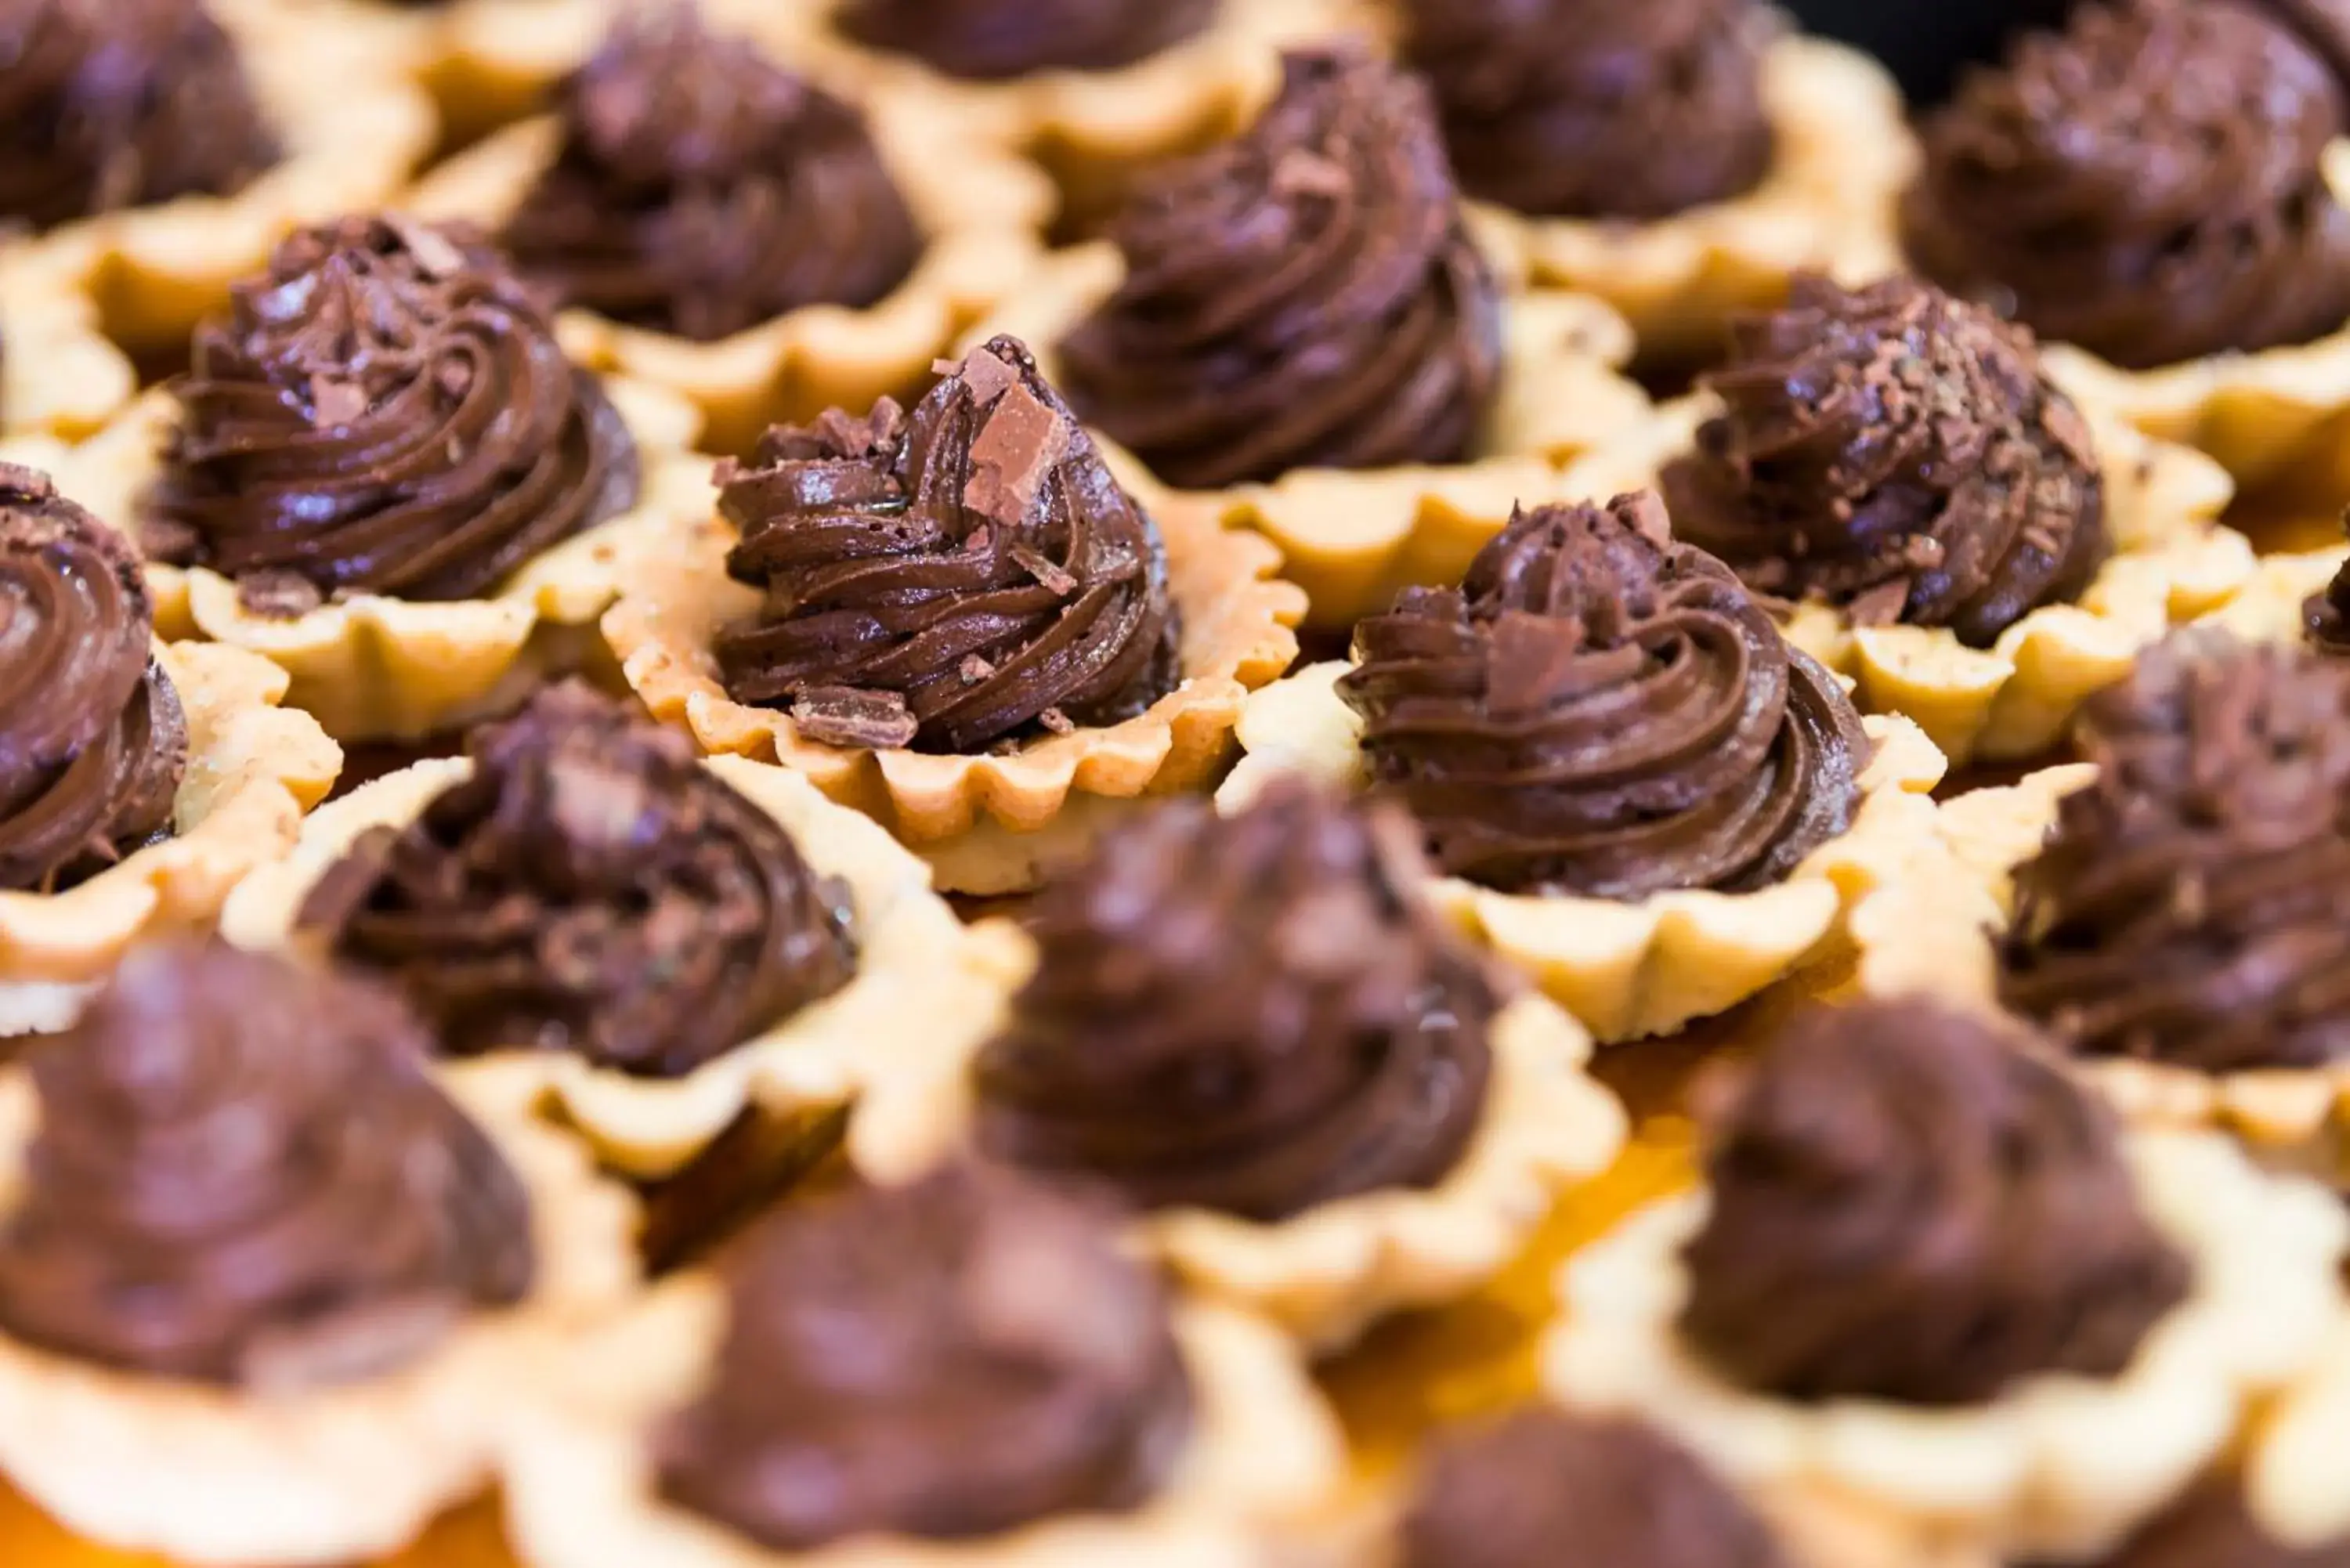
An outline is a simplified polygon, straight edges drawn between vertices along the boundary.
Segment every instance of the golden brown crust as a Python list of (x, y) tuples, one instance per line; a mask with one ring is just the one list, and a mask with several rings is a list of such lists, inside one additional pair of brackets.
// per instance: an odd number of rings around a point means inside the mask
[(0, 358), (0, 432), (10, 438), (53, 437), (70, 441), (90, 436), (136, 394), (136, 375), (130, 362), (99, 330), (96, 304), (88, 292), (88, 278), (39, 247), (13, 242), (0, 244), (0, 342), (5, 342), (5, 358)]

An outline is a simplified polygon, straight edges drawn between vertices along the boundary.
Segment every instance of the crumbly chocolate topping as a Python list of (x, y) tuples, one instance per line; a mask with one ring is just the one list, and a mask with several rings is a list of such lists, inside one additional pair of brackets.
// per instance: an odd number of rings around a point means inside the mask
[(1072, 1199), (1003, 1169), (950, 1167), (908, 1188), (862, 1189), (776, 1210), (723, 1259), (732, 1320), (703, 1395), (660, 1436), (660, 1484), (666, 1497), (780, 1552), (809, 1551), (855, 1535), (894, 1534), (944, 1541), (989, 1536), (1067, 1512), (1126, 1512), (1149, 1501), (1170, 1474), (1190, 1434), (1193, 1396), (1170, 1329), (1167, 1292), (1154, 1274), (1119, 1251), (1102, 1218)]
[(1106, 836), (1089, 861), (1040, 894), (1030, 919), (1041, 962), (975, 1069), (977, 1142), (985, 1154), (1025, 1168), (1106, 1185), (1143, 1207), (1195, 1206), (1273, 1222), (1358, 1191), (1432, 1186), (1453, 1169), (1482, 1116), (1491, 1064), (1487, 1026), (1501, 1004), (1493, 980), (1422, 902), (1414, 884), (1424, 875), (1406, 826), (1284, 783), (1236, 816), (1220, 817), (1205, 801), (1167, 805)]
[(624, 13), (603, 47), (561, 90), (562, 150), (509, 220), (501, 238), (522, 272), (565, 300), (624, 322), (703, 341), (723, 338), (809, 304), (869, 306), (904, 281), (923, 248), (915, 221), (855, 107), (772, 64), (747, 41), (710, 32), (691, 3)]
[(0, 0), (0, 119), (14, 139), (0, 166), (0, 217), (45, 229), (109, 211), (166, 202), (184, 195), (230, 195), (277, 161), (280, 148), (256, 101), (233, 41), (200, 0)]
[(909, 54), (949, 76), (997, 81), (1048, 70), (1103, 71), (1136, 64), (1195, 36), (1208, 27), (1222, 0), (848, 0), (836, 14), (836, 24), (846, 36), (871, 47)]
[(886, 398), (862, 421), (832, 410), (812, 425), (769, 430), (753, 466), (722, 465), (720, 510), (743, 534), (727, 560), (733, 576), (766, 593), (760, 615), (718, 638), (716, 653), (728, 691), (739, 701), (789, 705), (801, 733), (831, 743), (968, 753), (1040, 732), (1116, 722), (1142, 712), (1177, 684), (1178, 615), (1169, 599), (1165, 548), (1147, 512), (1118, 484), (1089, 438), (1018, 340), (1000, 336), (955, 364), (909, 416)]
[(1814, 1010), (1785, 1029), (1750, 1066), (1731, 1072), (1705, 1110), (1710, 1216), (1685, 1252), (1689, 1291), (1679, 1326), (1690, 1343), (1723, 1374), (1751, 1389), (1801, 1401), (1856, 1398), (1937, 1407), (1984, 1404), (2022, 1380), (2050, 1373), (2106, 1378), (2126, 1367), (2149, 1329), (2185, 1296), (2190, 1270), (2144, 1215), (2109, 1113), (2027, 1042), (1925, 1001), (1901, 1001)]
[(1466, 192), (1524, 213), (1585, 218), (1659, 219), (1751, 191), (1770, 169), (1775, 139), (1762, 92), (1762, 63), (1770, 31), (1762, 6), (1748, 0), (1405, 0), (1403, 57), (1433, 88), (1453, 165)]
[(655, 1078), (681, 1076), (846, 985), (857, 969), (848, 890), (814, 872), (780, 825), (701, 765), (689, 741), (575, 682), (544, 691), (513, 720), (475, 731), (467, 744), (473, 773), (435, 798), (411, 826), (369, 829), (311, 890), (296, 923), (321, 931), (338, 957), (390, 979), (433, 1026), (442, 1051), (459, 1055), (531, 1048), (570, 1051), (598, 1065)]
[(1631, 1419), (1580, 1417), (1534, 1407), (1487, 1427), (1437, 1439), (1400, 1527), (1399, 1568), (1783, 1568), (1786, 1561), (1760, 1519), (1691, 1455), (1653, 1427)]
[(2125, 367), (2142, 368), (2304, 341), (2337, 328), (2350, 310), (2350, 218), (2323, 179), (2322, 152), (2345, 129), (2343, 96), (2325, 67), (2284, 26), (2234, 0), (2100, 0), (2076, 7), (2067, 31), (2023, 36), (2001, 68), (1971, 74), (1954, 100), (1923, 123), (1926, 167), (1902, 205), (1907, 244), (1919, 268), (1950, 288), (1986, 299), (2050, 339), (2075, 343)]
[(1744, 891), (1772, 885), (1852, 822), (1870, 748), (1853, 706), (1831, 674), (1784, 640), (1769, 617), (1721, 561), (1668, 537), (1662, 505), (1645, 492), (1608, 503), (1523, 510), (1479, 554), (1460, 589), (1409, 588), (1356, 628), (1357, 668), (1339, 681), (1339, 695), (1361, 715), (1374, 794), (1406, 805), (1422, 827), (1439, 869), (1505, 891), (1557, 891), (1629, 900), (1677, 888)]
[(424, 1075), (422, 1029), (391, 997), (369, 986), (226, 947), (162, 946), (134, 951), (76, 1025), (27, 1056), (40, 1121), (0, 1233), (0, 1327), (17, 1339), (75, 1359), (158, 1376), (285, 1391), (379, 1376), (415, 1361), (471, 1313), (519, 1302), (535, 1272), (527, 1195), (494, 1145)]
[(484, 596), (536, 554), (634, 504), (639, 477), (633, 440), (593, 379), (566, 359), (546, 311), (495, 254), (463, 235), (390, 217), (353, 217), (295, 233), (280, 244), (265, 274), (234, 286), (230, 310), (197, 328), (192, 372), (173, 385), (182, 414), (146, 504), (151, 548), (170, 559), (210, 566), (237, 579), (255, 610), (297, 613), (337, 591), (369, 591), (413, 600), (459, 600)]
[(126, 540), (56, 491), (47, 474), (0, 463), (0, 889), (50, 890), (83, 878), (170, 830), (175, 794), (188, 759), (188, 737), (179, 696), (151, 652), (153, 611), (140, 564)]
[(2278, 1542), (2251, 1514), (2239, 1477), (2220, 1474), (2199, 1483), (2099, 1562), (2096, 1568), (2350, 1568), (2350, 1535), (2313, 1547), (2294, 1547)]
[(1111, 230), (1128, 268), (1120, 289), (1060, 346), (1066, 385), (1079, 412), (1174, 485), (1203, 491), (1311, 467), (1361, 469), (1461, 460), (1499, 389), (1503, 364), (1500, 291), (1469, 235), (1426, 87), (1357, 47), (1333, 47), (1286, 55), (1282, 91), (1252, 129), (1229, 143), (1148, 176)]
[(1787, 598), (1816, 597), (1842, 607), (1856, 622), (1950, 627), (1969, 646), (1984, 647), (2034, 607), (2077, 597), (2110, 552), (2101, 472), (2085, 421), (2043, 372), (2030, 332), (1925, 284), (1898, 276), (1854, 292), (1815, 274), (1796, 278), (1785, 308), (1736, 322), (1731, 363), (1703, 379), (1728, 408), (1700, 429), (1696, 452), (1669, 463), (1661, 478), (1676, 535), (1724, 559), (1757, 591)]
[(2010, 1008), (2041, 1022), (2065, 1048), (2088, 1055), (2137, 1057), (2212, 1072), (2323, 1065), (2350, 1054), (2350, 665), (2300, 649), (2247, 646), (2221, 635), (2184, 634), (2142, 655), (2131, 678), (2089, 700), (2076, 725), (2077, 746), (2098, 771), (2094, 784), (2064, 798), (2044, 847), (2016, 870), (2016, 918), (2000, 950), (2000, 995)]

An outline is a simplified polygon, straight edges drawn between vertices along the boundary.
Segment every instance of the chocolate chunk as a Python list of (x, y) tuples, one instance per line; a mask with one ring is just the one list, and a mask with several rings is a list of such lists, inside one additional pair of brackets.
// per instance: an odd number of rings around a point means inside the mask
[(899, 693), (829, 687), (805, 690), (793, 700), (792, 717), (804, 738), (822, 743), (869, 749), (899, 749), (913, 741), (920, 722)]

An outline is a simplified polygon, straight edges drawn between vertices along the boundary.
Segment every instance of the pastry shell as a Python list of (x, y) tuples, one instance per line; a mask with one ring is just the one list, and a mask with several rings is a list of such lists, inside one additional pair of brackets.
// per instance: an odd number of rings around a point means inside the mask
[[(401, 1549), (442, 1511), (494, 1481), (504, 1424), (542, 1393), (567, 1345), (623, 1307), (638, 1285), (632, 1242), (637, 1207), (621, 1188), (598, 1179), (576, 1143), (525, 1118), (483, 1116), (475, 1113), (530, 1194), (538, 1275), (525, 1303), (460, 1325), (421, 1360), (390, 1376), (323, 1389), (265, 1395), (118, 1371), (0, 1338), (0, 1402), (12, 1415), (0, 1428), (0, 1475), (79, 1537), (120, 1550), (158, 1553), (177, 1563), (273, 1568), (373, 1558)], [(0, 1173), (0, 1206), (8, 1203), (36, 1110), (28, 1081), (18, 1072), (0, 1081), (0, 1127), (6, 1132), (8, 1168)]]
[[(925, 250), (910, 276), (880, 302), (861, 310), (831, 305), (806, 306), (717, 341), (706, 343), (624, 325), (586, 310), (566, 311), (559, 323), (563, 340), (575, 363), (671, 390), (699, 407), (705, 419), (705, 444), (713, 451), (748, 453), (769, 423), (804, 423), (830, 407), (865, 409), (885, 394), (905, 399), (929, 383), (931, 365), (972, 324), (997, 306), (1035, 266), (1055, 196), (1043, 173), (1015, 158), (973, 144), (951, 119), (918, 101), (887, 99), (870, 114), (875, 137), (927, 240)], [(472, 220), (493, 232), (501, 229), (559, 149), (562, 128), (553, 116), (543, 116), (503, 130), (431, 172), (408, 196), (406, 205), (428, 220)]]
[[(1466, 933), (1519, 968), (1606, 1044), (1669, 1033), (1693, 1020), (1726, 1011), (1814, 962), (1836, 956), (1852, 907), (1879, 889), (1906, 880), (1938, 850), (1931, 792), (1945, 775), (1946, 761), (1916, 725), (1898, 717), (1871, 716), (1864, 721), (1877, 752), (1860, 779), (1863, 799), (1847, 832), (1812, 853), (1783, 883), (1753, 893), (1674, 890), (1632, 903), (1571, 896), (1501, 894), (1451, 877), (1433, 883), (1433, 899)], [(1333, 662), (1311, 666), (1251, 698), (1236, 730), (1244, 755), (1217, 795), (1227, 811), (1243, 805), (1278, 774), (1294, 772), (1351, 792), (1368, 782), (1360, 747), (1361, 721), (1335, 691), (1347, 665)]]
[[(1856, 628), (1833, 606), (1798, 604), (1783, 628), (1789, 640), (1853, 682), (1864, 711), (1896, 713), (1915, 722), (1955, 765), (2038, 758), (2062, 741), (2083, 701), (2128, 674), (2139, 651), (2172, 628), (2227, 604), (2253, 576), (2255, 554), (2250, 541), (2218, 521), (2235, 493), (2227, 472), (2191, 448), (2146, 437), (2124, 423), (2092, 417), (2114, 554), (2076, 602), (2042, 606), (2012, 624), (1990, 649), (1970, 649), (1947, 628), (1894, 625)], [(1702, 394), (1667, 404), (1638, 439), (1617, 444), (1569, 470), (1565, 478), (1579, 499), (1655, 486), (1663, 466), (1692, 449), (1698, 428), (1720, 405)]]
[(2309, 635), (2303, 608), (2312, 597), (2324, 593), (2350, 559), (2350, 550), (2337, 546), (2318, 551), (2262, 556), (2230, 600), (2201, 618), (2203, 623), (2223, 628), (2250, 642), (2299, 646)]
[(1660, 1423), (1748, 1489), (1828, 1514), (1845, 1513), (1929, 1546), (1984, 1545), (2010, 1561), (2093, 1557), (2171, 1499), (2229, 1445), (2251, 1405), (2293, 1382), (2317, 1357), (2344, 1318), (2337, 1272), (2347, 1228), (2341, 1208), (2315, 1183), (2262, 1175), (2225, 1137), (2207, 1133), (2134, 1133), (2125, 1153), (2151, 1220), (2195, 1266), (2189, 1297), (2152, 1327), (2128, 1368), (2114, 1378), (2037, 1375), (1986, 1404), (1946, 1410), (1852, 1398), (1804, 1404), (1751, 1392), (1722, 1380), (1682, 1340), (1675, 1324), (1689, 1287), (1680, 1250), (1705, 1221), (1707, 1195), (1688, 1194), (1644, 1210), (1565, 1266), (1558, 1286), (1564, 1314), (1543, 1345), (1543, 1383), (1550, 1397), (1573, 1408), (1636, 1412)]
[[(1610, 1167), (1627, 1137), (1625, 1114), (1615, 1097), (1587, 1075), (1590, 1038), (1566, 1014), (1531, 992), (1515, 1000), (1493, 1021), (1491, 1036), (1493, 1071), (1481, 1123), (1461, 1158), (1441, 1181), (1426, 1189), (1382, 1189), (1324, 1203), (1284, 1222), (1263, 1223), (1197, 1209), (1170, 1209), (1137, 1220), (1141, 1239), (1191, 1290), (1274, 1322), (1317, 1354), (1342, 1349), (1383, 1314), (1455, 1301), (1497, 1275), (1518, 1254), (1561, 1195)], [(902, 1075), (875, 1089), (849, 1129), (849, 1153), (860, 1171), (883, 1183), (910, 1180), (955, 1155), (970, 1137), (972, 1049), (938, 1053), (923, 1073)]]
[[(1234, 524), (1263, 533), (1281, 547), (1286, 576), (1307, 592), (1309, 628), (1344, 632), (1408, 585), (1456, 583), (1480, 548), (1503, 528), (1515, 505), (1573, 499), (1560, 467), (1607, 442), (1648, 430), (1654, 412), (1647, 395), (1618, 371), (1633, 352), (1632, 332), (1613, 309), (1588, 295), (1512, 287), (1504, 306), (1505, 379), (1471, 462), (1357, 472), (1325, 469), (1294, 471), (1271, 483), (1178, 494)], [(1055, 344), (1116, 289), (1125, 265), (1116, 247), (1099, 243), (1055, 254), (1006, 307), (969, 336), (966, 347), (1003, 330), (1025, 339), (1051, 379)], [(1483, 246), (1505, 281), (1521, 276), (1523, 261), (1504, 246)]]
[(800, 1553), (773, 1552), (722, 1525), (658, 1497), (647, 1432), (657, 1421), (688, 1403), (708, 1374), (726, 1318), (722, 1288), (710, 1274), (681, 1275), (593, 1345), (592, 1375), (579, 1380), (588, 1402), (568, 1414), (549, 1407), (517, 1424), (504, 1471), (508, 1537), (524, 1568), (778, 1568), (785, 1563), (829, 1568), (1082, 1568), (1110, 1561), (1140, 1568), (1259, 1568), (1270, 1540), (1284, 1522), (1323, 1506), (1346, 1480), (1344, 1440), (1289, 1344), (1272, 1327), (1213, 1303), (1179, 1302), (1172, 1326), (1195, 1395), (1194, 1428), (1159, 1496), (1130, 1514), (1057, 1517), (995, 1536), (960, 1542), (868, 1535)]
[(283, 147), (282, 160), (231, 196), (192, 195), (78, 220), (27, 243), (95, 299), (103, 330), (133, 355), (184, 353), (187, 337), (203, 317), (225, 306), (232, 284), (264, 268), (276, 243), (293, 228), (389, 202), (432, 151), (440, 128), (430, 99), (400, 71), (398, 57), (384, 58), (319, 16), (264, 11), (250, 4), (222, 6), (216, 14), (236, 41), (255, 96)]
[[(831, 803), (800, 776), (743, 757), (708, 758), (711, 774), (781, 824), (816, 873), (848, 884), (858, 965), (851, 982), (681, 1078), (649, 1078), (599, 1067), (569, 1052), (523, 1048), (442, 1064), (442, 1075), (461, 1098), (551, 1112), (585, 1138), (607, 1166), (639, 1180), (671, 1176), (709, 1147), (746, 1109), (786, 1119), (837, 1109), (853, 1102), (868, 1081), (983, 1024), (1001, 982), (972, 953), (973, 943), (949, 907), (931, 890), (930, 869), (867, 817)], [(471, 758), (428, 759), (371, 782), (312, 815), (289, 856), (255, 873), (235, 890), (223, 914), (224, 934), (242, 947), (265, 950), (288, 948), (324, 960), (295, 924), (307, 892), (369, 827), (406, 828), (441, 794), (472, 775)]]
[(78, 1015), (88, 994), (129, 948), (142, 939), (209, 926), (243, 876), (292, 846), (305, 810), (324, 798), (342, 769), (342, 753), (307, 714), (280, 707), (288, 682), (276, 665), (234, 649), (185, 642), (156, 645), (156, 656), (178, 692), (187, 724), (189, 753), (175, 799), (172, 836), (134, 851), (96, 876), (57, 893), (0, 890), (0, 1036), (61, 1030)]
[[(709, 506), (708, 460), (691, 453), (699, 419), (688, 404), (656, 389), (609, 379), (604, 388), (636, 439), (643, 482), (637, 507), (565, 541), (523, 566), (494, 598), (427, 603), (362, 592), (337, 597), (299, 617), (276, 618), (248, 612), (233, 580), (207, 568), (148, 564), (159, 631), (241, 647), (276, 662), (291, 677), (288, 702), (316, 716), (329, 733), (345, 742), (417, 739), (506, 711), (539, 685), (598, 652), (595, 622), (615, 597), (627, 544), (639, 535), (662, 535)], [(134, 531), (143, 495), (161, 468), (160, 447), (178, 414), (168, 389), (141, 397), (106, 431), (54, 461), (57, 487), (119, 528)]]
[(2256, 1436), (2243, 1462), (2243, 1488), (2250, 1511), (2272, 1538), (2282, 1544), (2314, 1550), (2337, 1543), (2350, 1530), (2350, 1495), (2340, 1484), (2339, 1458), (2350, 1438), (2350, 1334), (2337, 1334), (2317, 1364), (2282, 1398)]
[[(2350, 429), (2350, 323), (2307, 344), (2246, 353), (2225, 353), (2140, 371), (2121, 369), (2076, 347), (2054, 343), (2043, 348), (2049, 372), (2087, 410), (2127, 422), (2156, 438), (2194, 446), (2223, 464), (2244, 489), (2291, 494), (2305, 489), (2336, 500), (2350, 484), (2350, 467), (2339, 452)], [(2350, 206), (2350, 140), (2336, 140), (2324, 151), (2324, 172), (2336, 202)]]
[(99, 429), (136, 395), (136, 374), (130, 363), (99, 329), (96, 303), (87, 292), (87, 280), (55, 252), (20, 242), (0, 243), (0, 342), (5, 342), (5, 358), (0, 358), (0, 433), (11, 438), (84, 439)]
[(1224, 528), (1202, 510), (1173, 503), (1107, 451), (1122, 481), (1154, 516), (1167, 547), (1170, 597), (1181, 613), (1180, 684), (1143, 714), (1116, 725), (1042, 737), (1004, 753), (960, 755), (839, 747), (803, 738), (786, 712), (734, 702), (722, 684), (712, 646), (717, 632), (756, 613), (762, 595), (727, 577), (723, 560), (736, 535), (729, 523), (708, 513), (630, 565), (620, 597), (602, 621), (605, 638), (637, 695), (659, 720), (688, 728), (705, 751), (772, 760), (806, 776), (831, 799), (873, 816), (935, 866), (942, 890), (987, 896), (1027, 890), (1137, 797), (1200, 789), (1220, 774), (1232, 750), (1232, 732), (1248, 691), (1276, 679), (1295, 658), (1302, 595), (1276, 576), (1278, 554), (1258, 536)]

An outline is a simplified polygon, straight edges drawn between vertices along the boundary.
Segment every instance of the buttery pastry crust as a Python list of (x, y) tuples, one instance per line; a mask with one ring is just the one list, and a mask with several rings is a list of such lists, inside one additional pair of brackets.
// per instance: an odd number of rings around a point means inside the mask
[(91, 435), (136, 395), (136, 375), (130, 362), (99, 330), (96, 303), (87, 292), (87, 280), (53, 253), (17, 241), (0, 244), (0, 340), (5, 340), (5, 357), (0, 359), (0, 433), (9, 438), (59, 438), (69, 441)]

